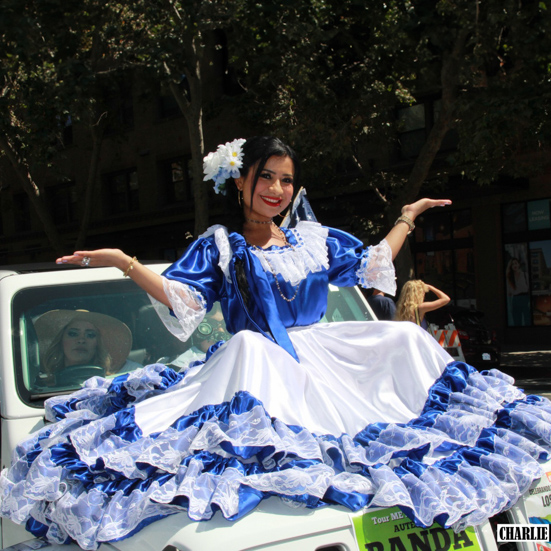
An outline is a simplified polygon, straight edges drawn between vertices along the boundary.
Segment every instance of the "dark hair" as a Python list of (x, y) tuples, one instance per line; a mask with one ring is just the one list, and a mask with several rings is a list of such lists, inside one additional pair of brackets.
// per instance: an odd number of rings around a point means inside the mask
[[(293, 198), (298, 188), (298, 184), (300, 177), (300, 163), (296, 154), (293, 149), (278, 138), (270, 136), (256, 136), (247, 139), (243, 146), (243, 164), (240, 170), (241, 174), (244, 178), (257, 163), (253, 184), (251, 190), (251, 204), (257, 182), (264, 167), (269, 158), (273, 156), (284, 157), (288, 157), (292, 160), (294, 167), (294, 185)], [(241, 232), (244, 221), (243, 207), (239, 205), (237, 188), (233, 179), (229, 179), (226, 188), (227, 207), (226, 210), (226, 225), (230, 231)]]
[[(298, 184), (300, 176), (300, 163), (294, 150), (279, 139), (271, 136), (256, 136), (247, 139), (243, 146), (243, 162), (240, 173), (244, 178), (257, 163), (253, 184), (251, 188), (251, 204), (257, 182), (269, 158), (273, 156), (288, 157), (292, 160), (294, 167), (293, 190), (293, 200), (298, 188)], [(238, 190), (234, 179), (229, 179), (226, 186), (226, 226), (230, 232), (242, 233), (245, 220), (243, 208), (239, 203), (238, 196)], [(248, 307), (250, 299), (250, 292), (249, 287), (242, 264), (239, 260), (235, 263), (237, 283), (245, 303)]]

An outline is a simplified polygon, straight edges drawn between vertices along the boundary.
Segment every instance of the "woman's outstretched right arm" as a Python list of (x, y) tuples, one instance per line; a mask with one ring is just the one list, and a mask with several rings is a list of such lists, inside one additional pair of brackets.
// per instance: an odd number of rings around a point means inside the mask
[[(166, 306), (170, 308), (170, 303), (164, 291), (163, 278), (143, 265), (138, 261), (118, 249), (100, 249), (91, 251), (76, 251), (71, 255), (60, 257), (55, 262), (59, 264), (69, 264), (93, 267), (115, 267), (119, 269), (126, 275), (131, 278), (145, 291), (154, 298)], [(88, 263), (83, 262), (86, 258), (90, 259)]]

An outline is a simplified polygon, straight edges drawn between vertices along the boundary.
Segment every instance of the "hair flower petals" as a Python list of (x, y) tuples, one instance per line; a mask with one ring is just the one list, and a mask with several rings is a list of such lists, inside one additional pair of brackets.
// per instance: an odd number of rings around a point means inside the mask
[(247, 141), (244, 139), (236, 139), (234, 141), (219, 145), (216, 151), (210, 153), (204, 157), (203, 161), (204, 181), (213, 180), (215, 183), (214, 189), (216, 193), (226, 194), (226, 181), (229, 177), (236, 178), (240, 177), (240, 168), (242, 167), (243, 155), (242, 145)]

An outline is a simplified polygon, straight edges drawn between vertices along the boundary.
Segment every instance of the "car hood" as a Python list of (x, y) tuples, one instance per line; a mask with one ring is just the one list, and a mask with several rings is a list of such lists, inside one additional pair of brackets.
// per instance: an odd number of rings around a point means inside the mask
[[(317, 548), (324, 545), (341, 544), (352, 550), (356, 545), (351, 511), (342, 507), (327, 507), (314, 510), (310, 509), (290, 507), (277, 499), (268, 499), (255, 508), (251, 513), (236, 521), (227, 521), (218, 511), (210, 521), (198, 522), (190, 520), (186, 513), (179, 513), (154, 522), (132, 537), (100, 546), (98, 551), (199, 551), (222, 548), (226, 551), (240, 551), (269, 548), (273, 545), (288, 543), (300, 548)], [(40, 544), (39, 540), (31, 540), (4, 551), (29, 551), (39, 549), (47, 551), (82, 551), (76, 544), (64, 545)]]

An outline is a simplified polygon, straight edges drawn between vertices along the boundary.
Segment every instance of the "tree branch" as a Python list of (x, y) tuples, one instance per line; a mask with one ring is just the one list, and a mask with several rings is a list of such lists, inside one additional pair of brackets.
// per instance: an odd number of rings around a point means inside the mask
[(428, 175), (435, 158), (441, 147), (443, 139), (453, 125), (453, 113), (457, 96), (457, 88), (459, 80), (458, 73), (458, 62), (462, 57), (468, 33), (467, 29), (462, 29), (458, 34), (451, 52), (444, 56), (441, 72), (441, 79), (442, 101), (440, 113), (433, 125), (409, 175), (405, 192), (402, 197), (404, 203), (412, 202), (418, 195), (421, 187)]

